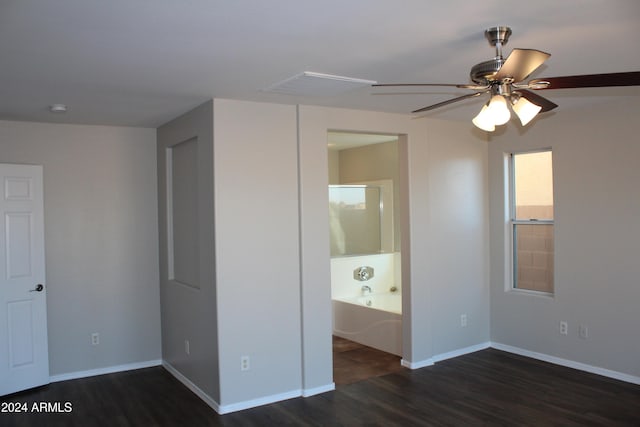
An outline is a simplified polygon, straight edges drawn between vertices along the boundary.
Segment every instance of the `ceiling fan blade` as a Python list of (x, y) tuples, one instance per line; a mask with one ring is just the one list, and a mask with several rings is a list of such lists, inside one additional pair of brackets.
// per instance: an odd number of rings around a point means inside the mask
[(519, 89), (517, 92), (523, 97), (532, 103), (541, 107), (540, 113), (555, 109), (558, 105), (545, 98), (530, 91), (525, 89)]
[(438, 103), (416, 110), (412, 111), (412, 113), (416, 113), (428, 111), (460, 101), (478, 96), (482, 94), (488, 92), (486, 91), (477, 92), (450, 99), (442, 102)]
[(533, 85), (548, 82), (548, 85), (541, 84), (540, 87), (532, 87), (537, 90), (546, 89), (582, 88), (597, 87), (628, 86), (636, 86), (640, 85), (640, 71), (628, 72), (569, 76), (543, 78), (531, 80), (528, 84)]
[(372, 84), (372, 87), (412, 87), (423, 86), (446, 87), (453, 87), (466, 89), (479, 90), (487, 89), (490, 86), (484, 85), (462, 84), (449, 84), (427, 83), (389, 83), (387, 84)]
[(498, 81), (508, 77), (512, 78), (514, 82), (519, 82), (525, 79), (536, 69), (546, 61), (551, 55), (542, 51), (531, 49), (521, 49), (515, 48), (507, 58), (502, 66), (492, 78), (492, 80)]

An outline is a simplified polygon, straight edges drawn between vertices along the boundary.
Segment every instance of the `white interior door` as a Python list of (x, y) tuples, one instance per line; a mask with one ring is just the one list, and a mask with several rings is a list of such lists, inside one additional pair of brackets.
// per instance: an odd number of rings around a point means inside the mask
[(0, 217), (2, 222), (0, 226), (0, 396), (45, 384), (49, 382), (44, 244), (44, 223), (42, 166), (0, 164)]

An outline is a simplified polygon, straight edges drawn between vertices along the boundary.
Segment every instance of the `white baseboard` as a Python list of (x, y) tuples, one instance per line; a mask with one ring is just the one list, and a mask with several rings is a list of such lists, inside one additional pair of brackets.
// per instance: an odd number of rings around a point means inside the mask
[(492, 344), (489, 342), (485, 342), (479, 344), (459, 349), (444, 353), (439, 354), (432, 357), (433, 362), (437, 363), (444, 360), (460, 356), (489, 348)]
[(335, 390), (335, 383), (331, 383), (326, 385), (302, 390), (302, 397), (308, 397), (323, 393), (328, 392)]
[(424, 367), (431, 366), (434, 364), (433, 359), (428, 359), (416, 362), (412, 362), (404, 359), (401, 359), (401, 364), (402, 366), (413, 370), (415, 369), (419, 369)]
[(179, 381), (195, 394), (215, 411), (220, 414), (222, 414), (221, 409), (221, 405), (201, 389), (185, 376), (181, 373), (169, 363), (163, 360), (162, 362), (162, 366)]
[(301, 390), (294, 390), (287, 392), (263, 397), (246, 401), (223, 405), (216, 401), (181, 373), (177, 369), (167, 362), (163, 360), (162, 366), (177, 379), (201, 399), (215, 411), (221, 415), (268, 404), (280, 401), (302, 396)]
[(277, 402), (302, 396), (302, 390), (292, 390), (287, 392), (268, 396), (261, 397), (256, 399), (224, 405), (221, 405), (218, 414), (226, 414), (252, 408)]
[(432, 358), (417, 362), (410, 362), (405, 360), (401, 360), (401, 365), (411, 369), (417, 369), (429, 366), (442, 361), (448, 359), (481, 350), (491, 347), (500, 350), (567, 367), (635, 384), (640, 385), (640, 377), (635, 376), (570, 360), (557, 357), (495, 342), (486, 342), (476, 345), (432, 356)]
[(496, 349), (547, 362), (591, 373), (635, 384), (640, 386), (640, 377), (635, 376), (607, 369), (549, 355), (495, 342), (491, 342), (491, 347)]
[(158, 359), (159, 360), (151, 360), (107, 367), (61, 374), (58, 374), (50, 376), (50, 382), (57, 382), (88, 377), (113, 373), (158, 366), (162, 365), (162, 361)]
[(419, 369), (424, 367), (431, 366), (435, 363), (441, 362), (441, 361), (488, 348), (492, 345), (489, 341), (482, 343), (467, 347), (436, 355), (435, 355), (428, 359), (416, 362), (411, 362), (404, 359), (401, 360), (401, 365), (410, 369)]

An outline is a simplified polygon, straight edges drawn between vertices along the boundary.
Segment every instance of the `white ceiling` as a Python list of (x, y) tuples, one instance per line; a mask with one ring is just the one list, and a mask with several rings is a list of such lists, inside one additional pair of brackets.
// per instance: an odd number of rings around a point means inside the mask
[[(403, 113), (469, 92), (448, 88), (427, 88), (419, 94), (393, 95), (373, 95), (378, 92), (398, 92), (367, 87), (334, 96), (299, 97), (263, 92), (264, 88), (305, 71), (317, 72), (387, 82), (467, 83), (470, 66), (492, 58), (494, 51), (482, 34), (487, 27), (506, 24), (514, 30), (504, 54), (515, 47), (540, 49), (553, 55), (532, 77), (544, 77), (640, 70), (640, 1), (634, 0), (537, 0), (528, 2), (508, 0), (461, 1), (391, 0), (43, 0), (0, 0), (0, 119), (156, 127), (213, 97), (287, 103), (302, 103)], [(640, 97), (640, 87), (550, 91), (538, 92), (561, 106), (549, 115), (591, 103), (608, 102), (622, 96)], [(476, 98), (430, 112), (429, 117), (457, 120), (470, 120), (483, 102)], [(47, 106), (55, 103), (68, 104), (67, 114), (48, 113)]]

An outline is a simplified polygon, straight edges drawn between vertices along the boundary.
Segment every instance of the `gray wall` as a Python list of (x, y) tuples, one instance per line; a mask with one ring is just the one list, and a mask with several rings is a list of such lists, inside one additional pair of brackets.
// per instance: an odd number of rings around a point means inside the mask
[[(375, 144), (343, 150), (339, 150), (339, 177), (340, 183), (348, 183), (360, 181), (369, 181), (383, 179), (391, 179), (397, 182), (398, 176), (397, 142), (387, 142), (383, 143)], [(399, 190), (394, 187), (394, 191)]]
[[(403, 212), (403, 257), (405, 308), (405, 361), (418, 364), (448, 352), (491, 341), (633, 375), (639, 377), (640, 332), (636, 302), (640, 299), (638, 255), (640, 204), (637, 194), (639, 149), (634, 121), (638, 102), (624, 99), (598, 109), (550, 115), (524, 130), (511, 124), (487, 140), (466, 125), (436, 120), (412, 120), (408, 116), (304, 106), (290, 106), (222, 100), (207, 103), (160, 128), (157, 133), (151, 129), (0, 122), (0, 162), (44, 164), (50, 365), (52, 375), (159, 359), (162, 317), (162, 357), (224, 407), (264, 398), (331, 388), (331, 326), (328, 222), (326, 213), (328, 184), (326, 131), (332, 129), (401, 134), (399, 154)], [(504, 152), (553, 147), (556, 200), (556, 296), (549, 298), (505, 292)], [(198, 223), (191, 231), (198, 236), (197, 253), (197, 287), (185, 286), (168, 280), (165, 147), (197, 137), (197, 173), (197, 207), (183, 212)], [(251, 356), (251, 371), (241, 373), (239, 363), (241, 355)], [(556, 329), (560, 320), (569, 322), (569, 335), (561, 336)], [(576, 328), (582, 323), (589, 327), (589, 338), (579, 339)], [(101, 345), (92, 348), (89, 337), (92, 332), (101, 333)], [(468, 314), (468, 328), (460, 328), (459, 314)], [(491, 228), (487, 225), (487, 193), (489, 197)], [(190, 355), (185, 354), (184, 339), (190, 340)]]
[[(214, 150), (216, 253), (218, 299), (221, 405), (226, 409), (233, 405), (267, 396), (299, 395), (301, 387), (301, 343), (297, 139), (296, 106), (245, 102), (217, 99), (214, 103)], [(250, 371), (240, 371), (240, 356), (250, 356)]]
[[(328, 200), (327, 191), (328, 175), (326, 141), (328, 130), (342, 130), (369, 133), (402, 134), (398, 147), (400, 168), (401, 193), (403, 285), (403, 360), (413, 364), (429, 363), (434, 356), (489, 341), (488, 261), (487, 254), (488, 244), (486, 140), (468, 126), (436, 120), (413, 120), (410, 116), (307, 106), (299, 106), (301, 199), (302, 302), (304, 351), (303, 370), (307, 388), (327, 383), (331, 377), (325, 369), (330, 365), (330, 346), (325, 344), (325, 331), (330, 329), (329, 250), (327, 208)], [(460, 328), (459, 314), (468, 314), (469, 327)]]
[(298, 106), (298, 149), (300, 205), (299, 217), (300, 227), (300, 268), (301, 294), (300, 305), (302, 337), (302, 388), (305, 393), (333, 388), (332, 355), (332, 326), (329, 227), (328, 210), (328, 177), (327, 120), (330, 120), (330, 110), (305, 106)]
[[(11, 163), (42, 164), (44, 171), (45, 240), (50, 373), (57, 375), (160, 359), (160, 328), (158, 287), (155, 129), (67, 125), (1, 121), (0, 126), (0, 162)], [(94, 332), (100, 333), (100, 344), (92, 347), (89, 335)]]
[[(489, 223), (487, 155), (488, 146), (483, 134), (475, 131), (470, 123), (466, 124), (434, 120), (429, 123), (427, 156), (422, 162), (428, 174), (428, 214), (429, 232), (425, 238), (429, 247), (429, 257), (425, 261), (429, 267), (430, 297), (432, 301), (423, 308), (429, 310), (433, 323), (433, 355), (438, 355), (489, 341)], [(461, 327), (460, 317), (464, 313), (467, 317), (467, 327)], [(417, 265), (418, 272), (423, 267)]]
[[(640, 377), (640, 311), (638, 307), (640, 296), (638, 255), (640, 251), (640, 200), (638, 196), (640, 147), (638, 140), (638, 98), (620, 98), (613, 103), (578, 111), (561, 111), (539, 120), (524, 131), (516, 132), (518, 128), (509, 126), (506, 132), (491, 139), (489, 156), (491, 219), (491, 341)], [(555, 214), (555, 294), (553, 298), (535, 296), (506, 291), (505, 274), (509, 254), (505, 249), (504, 188), (504, 153), (514, 150), (537, 149), (551, 147), (553, 151)], [(578, 334), (578, 324), (587, 325), (590, 337), (582, 339)], [(559, 335), (559, 321), (568, 321), (569, 335)]]
[[(220, 396), (218, 361), (218, 322), (216, 308), (215, 254), (214, 249), (213, 162), (213, 102), (210, 101), (160, 127), (157, 134), (159, 235), (160, 249), (160, 284), (162, 327), (162, 353), (164, 362), (169, 364), (218, 403)], [(167, 150), (170, 146), (175, 148), (174, 182), (170, 187), (175, 191), (171, 213), (175, 220), (168, 223), (167, 184)], [(196, 237), (190, 243), (176, 239), (173, 246), (168, 238), (168, 228), (172, 223), (176, 232)], [(174, 248), (174, 277), (171, 276), (168, 254)], [(196, 268), (195, 273), (178, 273)], [(186, 351), (185, 341), (189, 341), (189, 355)]]

